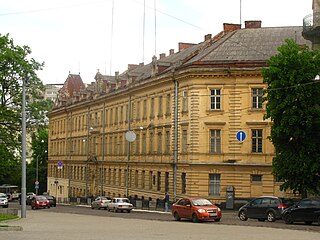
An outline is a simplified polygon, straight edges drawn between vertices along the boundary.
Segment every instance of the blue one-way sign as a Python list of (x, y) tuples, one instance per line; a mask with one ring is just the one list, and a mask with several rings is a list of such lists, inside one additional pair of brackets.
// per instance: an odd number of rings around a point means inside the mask
[(246, 136), (245, 132), (241, 131), (238, 131), (236, 135), (237, 140), (241, 142), (245, 140)]

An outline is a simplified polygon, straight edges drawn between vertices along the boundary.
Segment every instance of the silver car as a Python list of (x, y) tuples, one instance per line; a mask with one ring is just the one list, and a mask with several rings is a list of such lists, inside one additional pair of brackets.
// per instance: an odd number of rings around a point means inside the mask
[(106, 209), (108, 208), (108, 204), (111, 202), (111, 198), (103, 196), (100, 196), (96, 197), (94, 201), (91, 204), (91, 208), (93, 209), (97, 208), (98, 209)]
[(130, 202), (128, 198), (113, 198), (111, 202), (111, 203), (108, 204), (108, 211), (113, 210), (114, 212), (118, 212), (119, 211), (121, 212), (125, 211), (129, 213), (130, 213), (133, 208), (133, 206)]

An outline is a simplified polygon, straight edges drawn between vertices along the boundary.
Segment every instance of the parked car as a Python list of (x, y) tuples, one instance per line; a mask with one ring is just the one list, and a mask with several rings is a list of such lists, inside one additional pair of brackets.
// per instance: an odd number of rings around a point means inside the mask
[(6, 195), (0, 195), (0, 206), (2, 206), (4, 208), (8, 208), (8, 199)]
[(32, 209), (45, 208), (50, 208), (50, 204), (48, 199), (44, 196), (40, 195), (41, 196), (34, 196), (31, 201), (31, 207)]
[(97, 196), (93, 202), (92, 200), (91, 207), (92, 209), (96, 209), (94, 208), (100, 209), (104, 208), (106, 210), (108, 208), (108, 204), (111, 202), (111, 198), (103, 196), (98, 196), (98, 198)]
[(129, 214), (133, 208), (133, 206), (130, 202), (128, 198), (113, 198), (110, 203), (109, 203), (107, 207), (108, 211), (113, 210), (115, 212), (121, 211), (119, 212), (127, 211)]
[(54, 196), (50, 195), (44, 195), (44, 197), (46, 197), (49, 201), (50, 206), (52, 207), (56, 207), (56, 198)]
[(283, 212), (282, 217), (286, 224), (291, 224), (295, 222), (304, 222), (304, 223), (309, 225), (313, 223), (313, 222), (317, 222), (320, 226), (320, 198), (304, 198), (306, 199), (302, 199), (299, 203), (292, 206), (288, 208)]
[(190, 219), (194, 222), (213, 220), (217, 222), (221, 220), (222, 214), (222, 213), (219, 207), (211, 203), (209, 200), (201, 198), (182, 198), (172, 205), (171, 210), (172, 210), (172, 214), (175, 220), (178, 221), (182, 218)]
[(281, 198), (273, 196), (263, 196), (254, 199), (250, 201), (241, 207), (240, 208), (238, 212), (238, 216), (240, 220), (245, 221), (249, 218), (254, 219), (258, 219), (259, 221), (263, 221), (268, 220), (266, 221), (273, 222), (277, 220), (277, 219), (281, 219), (283, 211), (288, 207), (293, 205), (294, 204), (294, 200), (290, 199)]

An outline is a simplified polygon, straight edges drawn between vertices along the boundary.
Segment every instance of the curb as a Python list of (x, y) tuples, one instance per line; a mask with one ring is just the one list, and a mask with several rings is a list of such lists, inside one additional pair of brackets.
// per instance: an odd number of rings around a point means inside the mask
[(0, 231), (23, 231), (23, 228), (20, 226), (12, 226), (4, 225), (0, 225)]

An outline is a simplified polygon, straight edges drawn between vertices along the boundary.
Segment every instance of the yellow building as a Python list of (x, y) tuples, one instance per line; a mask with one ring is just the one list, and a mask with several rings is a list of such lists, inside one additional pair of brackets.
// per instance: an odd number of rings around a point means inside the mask
[[(178, 53), (171, 49), (169, 55), (160, 54), (159, 60), (154, 56), (150, 64), (129, 65), (126, 72), (112, 76), (104, 76), (98, 72), (95, 78), (96, 82), (85, 88), (79, 75), (69, 75), (56, 106), (50, 114), (48, 177), (48, 190), (62, 201), (67, 201), (69, 197), (84, 197), (100, 195), (117, 196), (129, 196), (139, 199), (162, 199), (168, 190), (171, 199), (186, 196), (202, 196), (218, 203), (226, 202), (227, 189), (234, 190), (235, 198), (242, 199), (265, 195), (285, 195), (279, 189), (280, 183), (272, 174), (273, 144), (266, 138), (270, 135), (271, 121), (263, 119), (265, 107), (262, 102), (263, 90), (266, 86), (261, 75), (261, 69), (267, 66), (266, 61), (277, 52), (277, 48), (288, 38), (293, 38), (300, 44), (311, 44), (301, 37), (302, 27), (289, 27), (261, 28), (261, 21), (248, 21), (242, 30), (238, 24), (224, 24), (224, 31), (213, 37), (206, 35), (204, 41), (198, 44), (180, 43)], [(68, 87), (75, 78), (77, 90)]]

